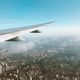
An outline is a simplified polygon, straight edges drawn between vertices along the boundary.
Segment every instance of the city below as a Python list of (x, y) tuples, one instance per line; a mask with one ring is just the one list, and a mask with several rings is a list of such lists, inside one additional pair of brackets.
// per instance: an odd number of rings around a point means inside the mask
[[(66, 36), (62, 37), (52, 37), (54, 38), (48, 37), (50, 38), (44, 37), (40, 38), (38, 37), (37, 39), (29, 37), (29, 41), (28, 38), (26, 42), (22, 41), (18, 42), (4, 42), (1, 44), (0, 45), (0, 80), (80, 80), (80, 39), (75, 37), (76, 36)], [(28, 45), (31, 49), (27, 50), (27, 47), (28, 46), (24, 46), (25, 49), (24, 50), (20, 52), (21, 48), (20, 48), (19, 47), (23, 47), (24, 44), (26, 44), (26, 43), (31, 45), (34, 47), (31, 47)], [(23, 45), (20, 46), (21, 45), (19, 44), (23, 44)], [(17, 48), (18, 47), (19, 49), (18, 51)], [(33, 41), (33, 43), (30, 42)], [(35, 47), (34, 45), (35, 43)], [(29, 42), (31, 43), (28, 43)], [(15, 49), (12, 49), (13, 48)]]

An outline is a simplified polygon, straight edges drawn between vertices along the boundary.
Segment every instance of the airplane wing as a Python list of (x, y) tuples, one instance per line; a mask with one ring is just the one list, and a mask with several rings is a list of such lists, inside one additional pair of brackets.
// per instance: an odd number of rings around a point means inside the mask
[(16, 28), (3, 30), (0, 30), (0, 42), (8, 40), (14, 40), (20, 36), (28, 32), (29, 34), (29, 32), (34, 33), (39, 33), (40, 31), (36, 29), (39, 27), (41, 27), (52, 23), (54, 22), (46, 22), (48, 23), (36, 24), (38, 25), (27, 26)]

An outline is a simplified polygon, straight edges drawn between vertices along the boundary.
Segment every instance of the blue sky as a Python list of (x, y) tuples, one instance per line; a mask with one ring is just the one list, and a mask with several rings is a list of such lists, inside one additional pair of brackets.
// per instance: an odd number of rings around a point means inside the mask
[(57, 26), (64, 27), (64, 26), (69, 27), (71, 26), (72, 27), (80, 26), (80, 0), (0, 0), (0, 28), (15, 27), (19, 26), (30, 25), (39, 23), (43, 22), (52, 21), (52, 20), (56, 22)]

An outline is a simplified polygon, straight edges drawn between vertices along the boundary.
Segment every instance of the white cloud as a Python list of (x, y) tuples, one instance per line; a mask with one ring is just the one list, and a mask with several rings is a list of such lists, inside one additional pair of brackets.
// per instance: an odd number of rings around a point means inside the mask
[[(3, 45), (2, 49), (6, 48), (5, 49), (4, 53), (5, 52), (8, 52), (9, 54), (22, 53), (27, 52), (35, 47), (35, 44), (32, 42), (25, 42), (21, 41), (23, 42), (13, 42), (9, 43), (11, 42), (3, 44), (2, 47)], [(5, 48), (5, 46), (6, 46), (6, 47)]]

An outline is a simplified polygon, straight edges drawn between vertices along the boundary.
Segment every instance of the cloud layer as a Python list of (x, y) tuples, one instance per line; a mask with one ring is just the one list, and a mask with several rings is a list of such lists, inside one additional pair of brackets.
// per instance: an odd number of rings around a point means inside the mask
[(2, 44), (0, 48), (2, 47), (2, 50), (0, 50), (0, 51), (4, 50), (3, 52), (10, 54), (21, 53), (27, 53), (27, 52), (35, 47), (35, 44), (32, 42), (25, 42), (21, 41), (23, 42), (13, 42), (9, 43), (11, 42), (3, 44)]

